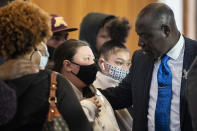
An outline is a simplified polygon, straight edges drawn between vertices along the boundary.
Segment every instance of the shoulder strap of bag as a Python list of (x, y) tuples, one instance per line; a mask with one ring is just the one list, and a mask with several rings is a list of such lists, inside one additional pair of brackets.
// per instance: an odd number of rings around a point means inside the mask
[(53, 120), (55, 116), (60, 116), (60, 114), (56, 106), (57, 100), (56, 94), (57, 86), (57, 79), (56, 81), (57, 75), (58, 73), (53, 71), (51, 74), (51, 78), (50, 89), (49, 98), (48, 100), (50, 105), (49, 105), (48, 120), (48, 121), (52, 121)]

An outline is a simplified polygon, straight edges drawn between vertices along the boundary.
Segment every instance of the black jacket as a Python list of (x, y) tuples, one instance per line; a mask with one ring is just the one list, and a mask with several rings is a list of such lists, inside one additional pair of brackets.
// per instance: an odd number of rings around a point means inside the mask
[[(42, 70), (44, 71), (41, 71), (37, 74), (29, 75), (13, 80), (6, 81), (7, 84), (16, 91), (17, 100), (18, 104), (17, 110), (15, 116), (12, 121), (7, 124), (7, 125), (0, 127), (0, 131), (6, 131), (8, 130), (13, 131), (18, 130), (23, 131), (38, 131), (42, 130), (43, 125), (47, 118), (47, 116), (49, 108), (48, 97), (49, 99), (49, 88), (50, 84), (51, 72), (46, 70)], [(58, 82), (56, 95), (57, 97), (57, 107), (59, 111), (62, 115), (63, 117), (66, 121), (71, 131), (82, 131), (80, 130), (88, 131), (92, 130), (91, 126), (88, 121), (84, 113), (76, 96), (75, 96), (71, 86), (67, 80), (61, 75), (58, 75), (57, 78), (57, 84)]]
[[(148, 111), (149, 95), (150, 87), (154, 65), (154, 60), (146, 55), (142, 54), (142, 50), (139, 50), (134, 53), (132, 60), (132, 65), (130, 69), (130, 73), (127, 76), (118, 87), (114, 88), (109, 88), (101, 92), (107, 97), (105, 98), (107, 98), (114, 109), (118, 109), (126, 107), (133, 106), (133, 131), (146, 131), (149, 129), (147, 128), (148, 118), (147, 120)], [(184, 131), (192, 131), (192, 127), (190, 115), (188, 111), (188, 107), (185, 95), (185, 92), (186, 80), (183, 72), (182, 77), (181, 87), (180, 106), (180, 116), (181, 130)], [(187, 38), (185, 38), (185, 49), (183, 61), (183, 70), (188, 70), (195, 57), (197, 54), (197, 42)]]
[(197, 57), (196, 57), (188, 73), (187, 86), (187, 95), (189, 110), (191, 114), (192, 122), (193, 130), (196, 131), (197, 131)]
[(6, 123), (13, 118), (14, 115), (16, 110), (16, 98), (15, 91), (10, 88), (2, 81), (0, 81), (0, 125), (2, 125)]

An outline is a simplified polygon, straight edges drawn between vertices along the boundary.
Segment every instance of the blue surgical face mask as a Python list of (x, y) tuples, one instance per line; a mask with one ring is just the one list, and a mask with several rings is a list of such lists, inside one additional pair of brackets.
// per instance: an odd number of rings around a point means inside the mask
[(48, 62), (49, 54), (46, 44), (42, 42), (42, 44), (45, 48), (46, 49), (46, 53), (45, 56), (42, 56), (42, 55), (38, 50), (40, 57), (41, 55), (40, 61), (40, 65), (39, 66), (44, 69), (45, 69), (46, 66)]

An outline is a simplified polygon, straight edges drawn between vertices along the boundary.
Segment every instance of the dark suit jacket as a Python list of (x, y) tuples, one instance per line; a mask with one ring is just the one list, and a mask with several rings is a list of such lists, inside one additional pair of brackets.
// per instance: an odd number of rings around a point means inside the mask
[[(133, 131), (144, 131), (148, 130), (147, 126), (148, 118), (147, 120), (148, 109), (149, 97), (150, 85), (151, 83), (154, 64), (154, 60), (148, 56), (143, 54), (142, 51), (143, 50), (139, 50), (134, 53), (132, 60), (132, 65), (130, 69), (130, 73), (128, 75), (117, 88), (109, 88), (101, 92), (106, 96), (106, 97), (109, 101), (114, 109), (119, 109), (125, 107), (133, 106)], [(187, 108), (187, 104), (185, 96), (185, 86), (186, 80), (183, 72), (181, 85), (180, 108), (180, 116), (181, 130), (184, 131), (192, 131), (191, 119)], [(192, 62), (197, 54), (197, 42), (187, 38), (185, 38), (185, 48), (183, 64), (183, 70), (188, 70)]]
[(188, 75), (186, 90), (187, 88), (187, 97), (189, 109), (191, 115), (192, 121), (193, 130), (196, 131), (197, 131), (197, 101), (196, 103), (197, 97), (197, 57), (196, 57), (193, 63), (190, 68)]

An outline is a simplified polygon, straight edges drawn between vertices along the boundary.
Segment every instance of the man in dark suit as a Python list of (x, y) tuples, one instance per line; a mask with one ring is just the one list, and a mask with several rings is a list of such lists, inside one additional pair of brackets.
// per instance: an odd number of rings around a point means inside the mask
[[(132, 60), (132, 65), (130, 69), (130, 72), (127, 76), (118, 87), (114, 88), (109, 88), (101, 92), (106, 96), (109, 101), (114, 109), (118, 109), (131, 106), (133, 107), (133, 131), (143, 131), (150, 130), (148, 131), (161, 130), (159, 131), (167, 130), (160, 128), (156, 129), (158, 121), (154, 118), (156, 118), (155, 114), (158, 101), (159, 91), (161, 87), (159, 86), (157, 77), (159, 68), (161, 65), (161, 60), (166, 56), (170, 57), (167, 64), (170, 69), (171, 73), (171, 89), (169, 114), (168, 130), (177, 131), (192, 131), (192, 127), (190, 115), (188, 111), (187, 104), (185, 96), (185, 87), (186, 75), (189, 68), (192, 62), (197, 54), (197, 42), (185, 37), (178, 31), (174, 17), (173, 11), (166, 5), (162, 3), (152, 3), (148, 5), (139, 13), (135, 26), (136, 31), (139, 37), (139, 41), (138, 45), (143, 49), (135, 51)], [(166, 89), (169, 87), (165, 87)]]

